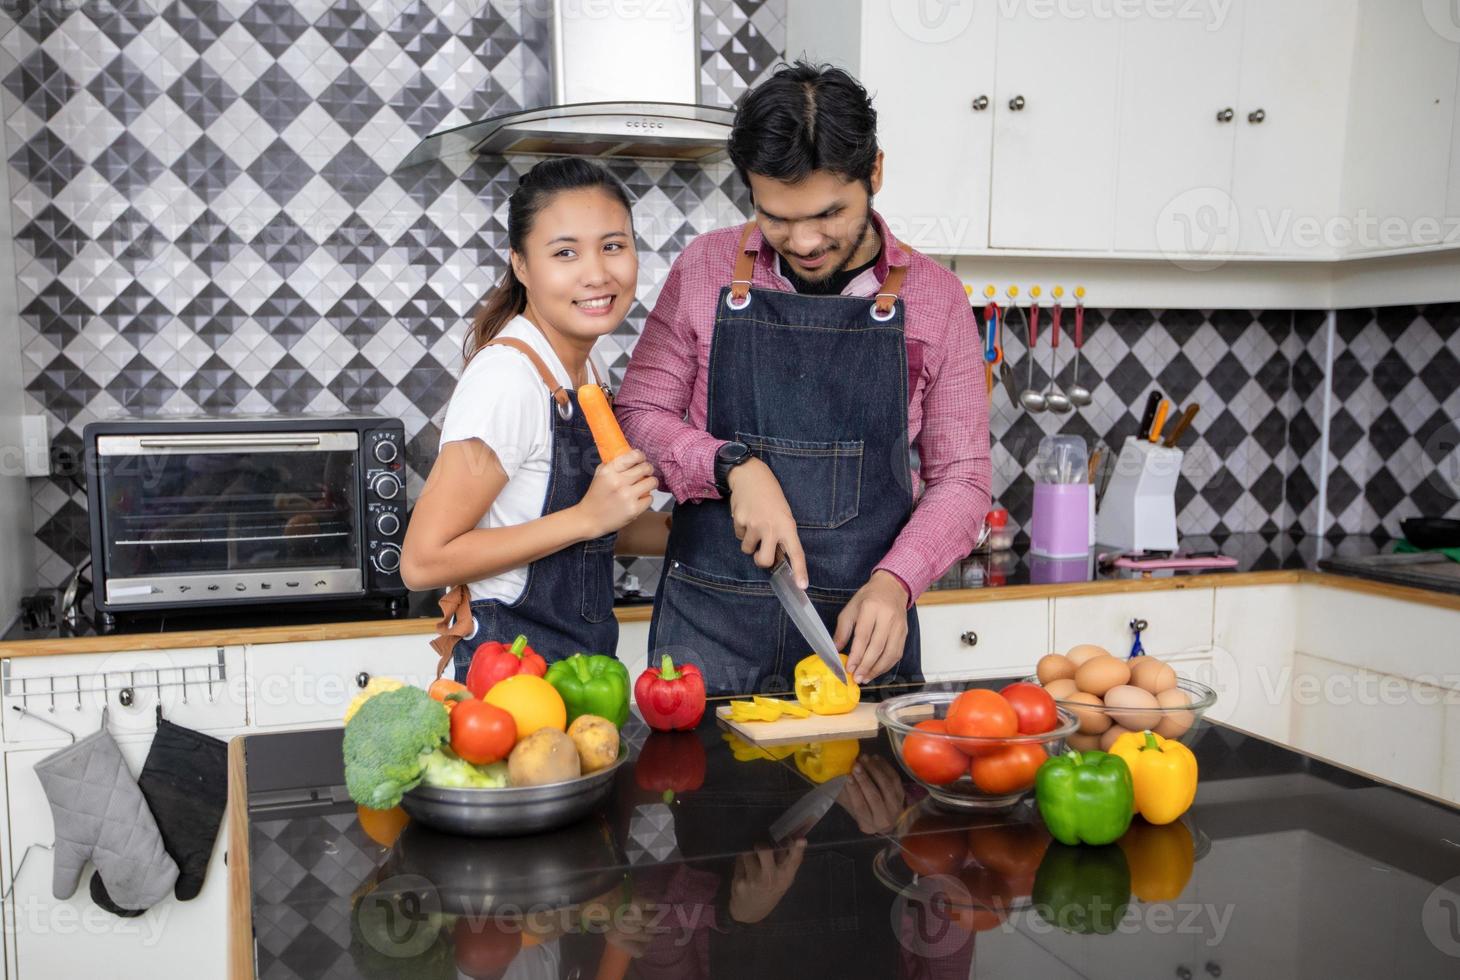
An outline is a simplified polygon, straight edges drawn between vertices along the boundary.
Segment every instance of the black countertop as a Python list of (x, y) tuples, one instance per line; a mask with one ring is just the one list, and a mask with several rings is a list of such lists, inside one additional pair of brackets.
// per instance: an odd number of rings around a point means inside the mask
[[(767, 846), (770, 824), (815, 787), (793, 755), (780, 759), (738, 756), (709, 715), (694, 733), (649, 734), (633, 719), (624, 734), (634, 751), (602, 811), (569, 828), (533, 837), (473, 841), (420, 828), (366, 830), (344, 792), (338, 728), (245, 737), (252, 901), (257, 975), (264, 978), (603, 977), (671, 978), (720, 977), (1239, 977), (1340, 976), (1455, 977), (1460, 961), (1460, 811), (1218, 725), (1200, 722), (1192, 735), (1202, 774), (1195, 805), (1181, 822), (1164, 829), (1138, 825), (1117, 847), (1045, 851), (1042, 825), (1028, 802), (1003, 816), (938, 811), (898, 769), (884, 736), (861, 741), (857, 770), (800, 848), (777, 852)], [(1129, 877), (1132, 898), (1115, 933), (1076, 936), (1047, 923), (1027, 898), (1036, 880), (1071, 897), (1111, 874)]]
[[(1087, 559), (1052, 560), (1030, 555), (1025, 538), (1009, 551), (977, 553), (961, 561), (931, 585), (930, 592), (1072, 582), (1111, 581), (1141, 577), (1141, 573), (1097, 568), (1094, 551)], [(222, 610), (177, 612), (124, 619), (107, 635), (120, 635), (217, 629), (245, 629), (262, 625), (278, 626), (326, 624), (390, 618), (382, 602), (340, 602), (327, 607), (237, 608)], [(1234, 572), (1292, 569), (1318, 570), (1321, 560), (1331, 556), (1363, 556), (1392, 548), (1366, 536), (1323, 539), (1277, 533), (1244, 533), (1218, 536), (1183, 536), (1182, 547), (1189, 551), (1216, 549), (1239, 560)], [(74, 618), (31, 624), (23, 616), (0, 640), (13, 641), (101, 635), (88, 598), (82, 598)], [(401, 617), (434, 620), (440, 617), (437, 592), (410, 592)], [(636, 593), (617, 597), (616, 606), (643, 606), (652, 602), (653, 596)], [(1152, 577), (1190, 576), (1196, 574), (1223, 574), (1208, 569), (1196, 571), (1160, 571), (1149, 573)]]

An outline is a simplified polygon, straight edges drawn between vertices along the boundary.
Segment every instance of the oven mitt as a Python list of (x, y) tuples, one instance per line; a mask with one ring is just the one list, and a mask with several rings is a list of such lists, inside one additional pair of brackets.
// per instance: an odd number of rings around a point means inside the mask
[[(201, 891), (224, 811), (227, 793), (227, 746), (223, 741), (162, 719), (159, 711), (158, 726), (138, 783), (159, 829), (166, 850), (180, 868), (174, 894), (179, 901), (189, 901)], [(91, 896), (98, 905), (120, 916), (140, 915), (145, 909), (126, 908), (112, 901), (101, 874), (93, 874), (90, 884)]]
[(179, 869), (164, 847), (162, 837), (141, 791), (103, 721), (103, 728), (42, 760), (34, 767), (52, 809), (55, 838), (53, 861), (53, 895), (62, 901), (73, 896), (88, 858), (94, 863), (116, 904), (129, 909), (146, 909), (167, 896), (177, 879)]

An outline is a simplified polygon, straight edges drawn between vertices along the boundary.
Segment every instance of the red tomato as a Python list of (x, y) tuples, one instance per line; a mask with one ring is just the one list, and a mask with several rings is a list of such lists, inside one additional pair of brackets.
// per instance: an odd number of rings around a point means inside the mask
[[(935, 785), (947, 785), (959, 779), (967, 770), (968, 759), (950, 739), (913, 733), (905, 737), (902, 744), (903, 761), (917, 778)], [(916, 724), (916, 728), (928, 732), (945, 733), (945, 723), (940, 720), (927, 720)]]
[(450, 747), (462, 759), (474, 764), (485, 764), (500, 761), (510, 753), (515, 743), (517, 727), (512, 715), (502, 708), (477, 699), (466, 699), (458, 702), (450, 714)]
[(923, 877), (957, 872), (964, 864), (967, 858), (966, 835), (956, 818), (934, 811), (924, 811), (918, 815), (899, 840), (904, 861), (911, 870)]
[(486, 978), (501, 977), (523, 946), (523, 933), (511, 923), (497, 919), (474, 919), (468, 915), (458, 919), (453, 931), (455, 964), (461, 975), (472, 978)]
[(1042, 687), (1026, 682), (1016, 682), (1005, 687), (999, 692), (1011, 705), (1018, 719), (1018, 730), (1020, 734), (1041, 734), (1056, 728), (1058, 716), (1054, 700)]
[[(975, 688), (963, 692), (951, 703), (945, 722), (948, 733), (959, 736), (1007, 737), (1018, 733), (1018, 718), (1009, 702), (995, 691)], [(970, 741), (959, 742), (959, 746), (966, 754), (977, 755), (1000, 751), (997, 746), (982, 746)]]
[(970, 774), (976, 786), (982, 791), (991, 795), (1005, 795), (1033, 787), (1036, 772), (1048, 757), (1042, 745), (1033, 743), (1011, 745), (991, 754), (981, 755), (973, 760), (970, 769)]
[(1039, 824), (1008, 823), (986, 826), (977, 826), (967, 829), (968, 852), (980, 865), (1012, 879), (1032, 876), (1042, 860), (1051, 838), (1044, 826)]

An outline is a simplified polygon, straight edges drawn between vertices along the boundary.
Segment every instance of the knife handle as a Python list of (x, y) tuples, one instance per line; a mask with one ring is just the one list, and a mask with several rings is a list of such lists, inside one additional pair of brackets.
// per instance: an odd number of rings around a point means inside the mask
[(1163, 398), (1160, 403), (1150, 428), (1149, 441), (1154, 444), (1159, 442), (1160, 434), (1163, 428), (1170, 409), (1171, 403)]
[(1199, 409), (1199, 405), (1193, 403), (1185, 409), (1166, 439), (1165, 444), (1166, 448), (1174, 448), (1180, 438), (1191, 424)]
[(1138, 439), (1148, 439), (1151, 426), (1154, 421), (1156, 412), (1162, 397), (1160, 391), (1152, 391), (1149, 396), (1140, 420), (1138, 431)]

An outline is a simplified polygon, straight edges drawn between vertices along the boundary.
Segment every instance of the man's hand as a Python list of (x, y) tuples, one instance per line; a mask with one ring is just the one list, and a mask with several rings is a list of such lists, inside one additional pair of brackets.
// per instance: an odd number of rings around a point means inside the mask
[(858, 761), (838, 797), (838, 802), (853, 818), (862, 832), (869, 835), (887, 833), (894, 827), (906, 804), (906, 796), (902, 782), (897, 773), (885, 759), (878, 757), (868, 757)]
[(896, 665), (903, 655), (907, 636), (907, 610), (909, 595), (898, 578), (885, 570), (875, 571), (866, 584), (853, 596), (838, 617), (834, 640), (839, 651), (851, 643), (847, 665), (848, 673), (859, 685), (879, 676)]
[(757, 566), (770, 570), (777, 562), (777, 549), (783, 550), (789, 561), (797, 584), (804, 590), (808, 584), (808, 575), (794, 517), (778, 481), (771, 469), (760, 459), (752, 458), (731, 470), (728, 480), (731, 491), (729, 506), (736, 536), (741, 541), (743, 554), (752, 555)]
[(774, 909), (793, 882), (801, 865), (805, 849), (805, 839), (797, 838), (784, 848), (775, 850), (764, 846), (755, 846), (753, 853), (741, 854), (736, 861), (730, 890), (729, 913), (734, 920), (749, 924), (761, 921)]

